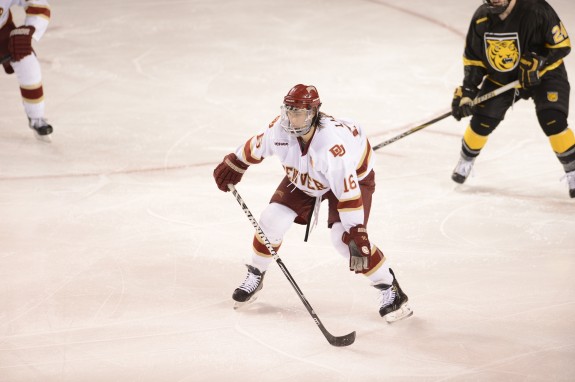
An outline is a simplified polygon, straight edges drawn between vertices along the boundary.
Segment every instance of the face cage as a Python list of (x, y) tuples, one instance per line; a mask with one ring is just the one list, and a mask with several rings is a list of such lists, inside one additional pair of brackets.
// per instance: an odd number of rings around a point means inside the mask
[[(301, 109), (290, 106), (284, 105), (281, 106), (281, 111), (280, 126), (288, 133), (296, 137), (302, 136), (308, 133), (311, 129), (313, 120), (315, 116), (314, 109)], [(294, 120), (301, 123), (298, 127), (290, 122), (290, 117)]]

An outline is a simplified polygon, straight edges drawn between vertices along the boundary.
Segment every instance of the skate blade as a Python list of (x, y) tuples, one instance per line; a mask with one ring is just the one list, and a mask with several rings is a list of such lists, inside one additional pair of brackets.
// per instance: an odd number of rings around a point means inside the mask
[(45, 143), (50, 143), (52, 142), (51, 135), (40, 135), (35, 133), (35, 136), (37, 140)]
[(238, 302), (236, 301), (233, 308), (236, 310), (240, 309), (248, 305), (250, 305), (257, 300), (257, 296), (253, 296), (252, 298), (244, 302)]
[(405, 319), (413, 315), (413, 311), (407, 302), (401, 306), (398, 310), (391, 312), (384, 316), (384, 319), (390, 324), (397, 321)]

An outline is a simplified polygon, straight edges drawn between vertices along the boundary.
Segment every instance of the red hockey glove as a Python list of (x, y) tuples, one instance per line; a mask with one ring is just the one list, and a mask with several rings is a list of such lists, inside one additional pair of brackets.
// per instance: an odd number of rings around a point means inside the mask
[(452, 115), (458, 122), (464, 117), (472, 115), (472, 107), (471, 103), (476, 96), (478, 92), (476, 89), (471, 89), (461, 86), (455, 89), (451, 107), (452, 109)]
[(522, 55), (519, 65), (519, 81), (522, 87), (526, 88), (539, 85), (541, 81), (539, 74), (539, 69), (543, 66), (545, 62), (545, 58), (538, 55), (534, 53), (527, 53)]
[(22, 26), (11, 30), (9, 40), (8, 49), (13, 61), (18, 61), (32, 53), (32, 36), (36, 28), (32, 26)]
[(366, 228), (361, 224), (351, 228), (349, 233), (345, 231), (342, 236), (342, 241), (348, 245), (350, 253), (350, 263), (349, 268), (356, 273), (361, 273), (369, 269), (369, 261), (371, 257), (371, 244), (370, 244)]
[(225, 192), (229, 191), (227, 185), (231, 183), (231, 184), (235, 185), (240, 182), (243, 175), (249, 166), (240, 161), (234, 153), (229, 153), (224, 159), (215, 169), (213, 173), (214, 178), (219, 189)]

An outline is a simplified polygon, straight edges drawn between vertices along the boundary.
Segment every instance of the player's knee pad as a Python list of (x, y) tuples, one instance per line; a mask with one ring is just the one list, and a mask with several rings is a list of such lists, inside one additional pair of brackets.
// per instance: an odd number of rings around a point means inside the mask
[(465, 155), (471, 157), (477, 156), (486, 143), (489, 135), (500, 122), (500, 120), (482, 115), (474, 115), (471, 120), (469, 125), (466, 130), (463, 137), (463, 145), (462, 150)]
[(561, 133), (566, 129), (568, 125), (567, 121), (567, 117), (565, 113), (559, 110), (551, 109), (545, 109), (537, 112), (537, 116), (539, 123), (545, 134), (549, 137)]
[(337, 251), (341, 255), (345, 258), (349, 258), (350, 255), (348, 246), (342, 241), (342, 236), (345, 231), (342, 222), (337, 222), (332, 225), (330, 233), (331, 236), (332, 244)]
[(273, 244), (281, 243), (286, 232), (287, 232), (297, 215), (293, 210), (283, 205), (276, 203), (270, 203), (263, 211), (260, 217), (259, 224), (269, 241)]
[(481, 115), (474, 115), (470, 122), (470, 126), (473, 132), (481, 136), (488, 136), (497, 127), (501, 120)]

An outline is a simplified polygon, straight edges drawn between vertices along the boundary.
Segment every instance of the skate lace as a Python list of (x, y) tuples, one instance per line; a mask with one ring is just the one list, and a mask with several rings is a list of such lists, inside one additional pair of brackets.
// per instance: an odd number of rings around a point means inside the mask
[(455, 172), (463, 176), (467, 177), (470, 173), (472, 169), (473, 165), (474, 162), (463, 158), (460, 158), (456, 168)]
[(253, 292), (259, 285), (261, 278), (262, 277), (251, 272), (248, 272), (246, 278), (240, 287), (238, 288), (245, 291), (249, 293)]
[(395, 292), (395, 288), (393, 286), (389, 288), (381, 291), (378, 298), (380, 307), (380, 309), (386, 307), (390, 305), (394, 302), (396, 294)]

